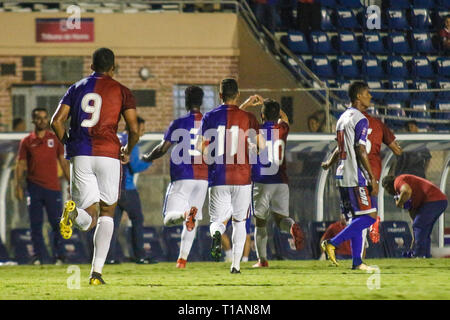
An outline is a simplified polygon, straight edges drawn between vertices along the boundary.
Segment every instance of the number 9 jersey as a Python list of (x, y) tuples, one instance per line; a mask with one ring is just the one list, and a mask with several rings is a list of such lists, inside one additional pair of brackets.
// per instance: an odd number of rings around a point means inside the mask
[(121, 145), (117, 135), (118, 123), (120, 119), (120, 115), (127, 109), (136, 108), (135, 104), (135, 100), (130, 90), (112, 78), (104, 74), (94, 72), (89, 76), (79, 81), (71, 86), (63, 97), (60, 103), (70, 106), (70, 126), (69, 137), (66, 143), (66, 157), (69, 159), (76, 156), (98, 156), (119, 159), (120, 149)]

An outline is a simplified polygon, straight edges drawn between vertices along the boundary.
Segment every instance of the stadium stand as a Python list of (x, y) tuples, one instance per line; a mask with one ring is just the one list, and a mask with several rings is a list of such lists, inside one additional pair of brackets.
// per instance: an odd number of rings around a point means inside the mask
[[(167, 257), (165, 255), (160, 242), (160, 237), (158, 231), (155, 227), (148, 226), (143, 228), (143, 238), (144, 242), (143, 247), (144, 247), (145, 257), (150, 258), (157, 261), (165, 261)], [(131, 227), (126, 228), (126, 236), (128, 247), (128, 252), (132, 253), (133, 251), (131, 236)]]
[[(72, 236), (69, 240), (62, 239), (65, 252), (65, 263), (70, 263), (79, 264), (86, 263), (90, 262), (90, 258), (87, 253), (87, 250), (84, 243), (79, 230), (75, 229), (73, 232)], [(55, 252), (54, 242), (51, 242), (50, 247), (52, 252)], [(49, 239), (52, 239), (53, 235), (53, 231), (49, 230)]]
[(410, 230), (407, 222), (403, 221), (385, 221), (380, 224), (380, 233), (385, 251), (386, 257), (395, 258), (401, 258), (405, 252), (409, 250), (411, 244), (412, 238)]
[[(11, 230), (10, 235), (11, 250), (13, 253), (14, 260), (21, 264), (27, 264), (31, 262), (33, 258), (34, 252), (33, 245), (31, 239), (31, 232), (29, 229), (20, 228)], [(50, 260), (48, 252), (44, 252), (44, 256), (43, 261), (47, 262)], [(43, 247), (46, 248), (45, 244)]]

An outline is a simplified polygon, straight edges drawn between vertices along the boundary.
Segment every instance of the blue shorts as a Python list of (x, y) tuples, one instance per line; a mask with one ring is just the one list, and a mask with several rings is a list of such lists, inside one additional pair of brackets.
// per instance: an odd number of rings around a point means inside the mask
[(351, 216), (355, 216), (369, 214), (377, 211), (376, 204), (373, 200), (367, 187), (339, 187), (341, 212), (343, 214), (347, 217)]

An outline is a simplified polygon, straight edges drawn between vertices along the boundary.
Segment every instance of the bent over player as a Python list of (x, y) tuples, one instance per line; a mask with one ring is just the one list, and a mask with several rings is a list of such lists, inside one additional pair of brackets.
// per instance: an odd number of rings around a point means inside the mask
[[(71, 167), (71, 178), (70, 193), (73, 201), (66, 202), (60, 225), (60, 230), (63, 237), (67, 239), (71, 237), (73, 225), (86, 232), (96, 226), (94, 237), (94, 250), (90, 280), (90, 284), (95, 285), (104, 284), (102, 277), (102, 270), (107, 256), (114, 227), (113, 217), (119, 194), (121, 175), (121, 162), (126, 163), (133, 148), (139, 139), (135, 100), (130, 90), (113, 79), (114, 71), (114, 54), (110, 49), (101, 48), (94, 51), (91, 68), (94, 72), (89, 76), (79, 81), (70, 87), (62, 99), (52, 119), (51, 125), (57, 136), (66, 147), (66, 157), (70, 159)], [(128, 144), (122, 148), (117, 135), (118, 124), (121, 114), (124, 118), (129, 131)], [(67, 134), (64, 123), (70, 116), (70, 123), (69, 134)], [(99, 204), (100, 212), (96, 209)]]

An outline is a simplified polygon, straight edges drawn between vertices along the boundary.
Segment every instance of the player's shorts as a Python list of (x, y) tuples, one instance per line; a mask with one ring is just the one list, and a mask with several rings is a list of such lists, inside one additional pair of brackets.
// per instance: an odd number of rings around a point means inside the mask
[(108, 157), (90, 156), (76, 156), (71, 158), (70, 163), (71, 184), (70, 185), (72, 199), (79, 208), (85, 209), (95, 203), (102, 201), (108, 205), (112, 205), (118, 201), (121, 179), (121, 172), (122, 168), (120, 160)]
[(289, 217), (289, 188), (287, 184), (270, 184), (254, 183), (253, 188), (253, 201), (254, 213), (255, 217), (265, 220), (267, 219), (271, 211), (284, 216)]
[(169, 213), (180, 213), (188, 211), (194, 205), (197, 209), (196, 220), (202, 220), (202, 210), (208, 188), (208, 180), (201, 180), (187, 179), (185, 180), (177, 180), (172, 182), (168, 185), (164, 202), (162, 213), (164, 217)]
[(250, 217), (251, 213), (251, 205), (252, 185), (223, 185), (219, 186), (214, 186), (209, 188), (209, 206), (210, 222), (223, 222), (227, 220), (231, 217), (238, 221), (242, 221)]
[(372, 201), (369, 191), (367, 187), (339, 187), (340, 195), (340, 199), (341, 213), (347, 216), (350, 215), (354, 216), (368, 214), (378, 211)]

